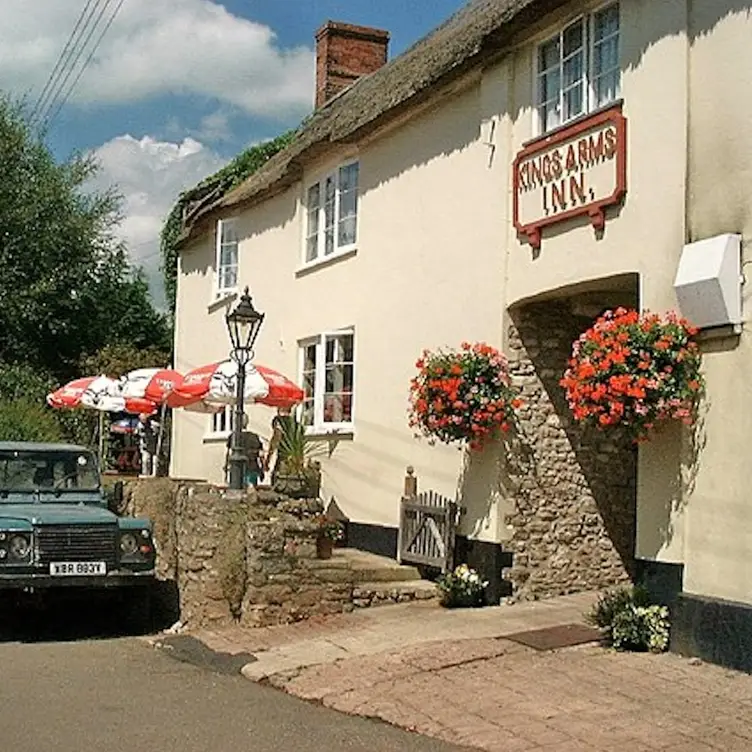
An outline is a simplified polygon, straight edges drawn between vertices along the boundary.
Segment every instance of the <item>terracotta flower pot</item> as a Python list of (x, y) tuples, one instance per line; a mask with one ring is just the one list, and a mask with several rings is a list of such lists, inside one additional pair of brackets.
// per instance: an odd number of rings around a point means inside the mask
[(318, 538), (316, 542), (317, 558), (322, 560), (331, 559), (333, 553), (334, 541), (328, 538)]

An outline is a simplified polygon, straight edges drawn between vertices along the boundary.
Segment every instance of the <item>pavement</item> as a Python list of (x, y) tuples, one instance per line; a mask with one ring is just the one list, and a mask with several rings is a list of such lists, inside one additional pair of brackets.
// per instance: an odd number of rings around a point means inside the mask
[(0, 641), (0, 663), (3, 667), (0, 688), (0, 722), (3, 749), (19, 752), (132, 752), (136, 750), (157, 750), (161, 752), (289, 752), (294, 749), (309, 752), (445, 752), (457, 749), (454, 745), (411, 733), (368, 719), (353, 717), (285, 695), (273, 689), (248, 682), (236, 671), (220, 670), (216, 664), (196, 666), (169, 658), (164, 651), (156, 651), (138, 638), (84, 639), (87, 629), (69, 630), (70, 641), (37, 641), (37, 629), (17, 630), (24, 641)]
[(619, 653), (591, 642), (572, 647), (539, 650), (524, 644), (519, 635), (542, 628), (583, 623), (583, 614), (595, 600), (595, 594), (581, 594), (542, 601), (480, 609), (444, 610), (434, 603), (414, 603), (368, 609), (293, 625), (261, 629), (232, 628), (191, 634), (216, 653), (249, 658), (241, 672), (248, 679), (344, 713), (372, 718), (452, 744), (499, 752), (591, 752), (664, 750), (672, 752), (752, 750), (752, 677), (670, 654), (662, 655)]

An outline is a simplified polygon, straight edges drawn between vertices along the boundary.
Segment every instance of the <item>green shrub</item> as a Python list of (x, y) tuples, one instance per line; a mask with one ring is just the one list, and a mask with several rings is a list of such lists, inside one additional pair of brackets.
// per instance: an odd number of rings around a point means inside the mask
[(631, 605), (640, 606), (649, 606), (650, 602), (647, 591), (642, 586), (624, 586), (609, 590), (600, 595), (598, 600), (593, 608), (586, 616), (587, 622), (603, 630), (610, 630), (616, 615)]
[(61, 441), (62, 437), (61, 427), (51, 410), (40, 404), (22, 398), (11, 401), (0, 402), (0, 441), (21, 441), (54, 442)]
[(662, 652), (668, 647), (669, 633), (668, 608), (661, 606), (637, 606), (631, 604), (615, 614), (611, 629), (612, 645), (619, 650), (628, 650)]
[(590, 612), (586, 616), (586, 620), (600, 629), (607, 641), (617, 649), (661, 652), (667, 648), (669, 639), (669, 629), (668, 608), (651, 604), (647, 590), (640, 586), (613, 589), (602, 594)]

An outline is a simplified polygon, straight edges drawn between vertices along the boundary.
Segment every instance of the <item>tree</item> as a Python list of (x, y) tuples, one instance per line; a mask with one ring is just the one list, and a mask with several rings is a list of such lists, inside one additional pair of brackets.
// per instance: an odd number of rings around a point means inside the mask
[(104, 374), (114, 378), (119, 378), (130, 371), (141, 368), (161, 368), (170, 366), (171, 356), (169, 350), (153, 347), (139, 348), (133, 345), (120, 343), (107, 346), (94, 355), (85, 357), (81, 363), (81, 370), (88, 375)]
[(169, 348), (170, 334), (166, 318), (154, 310), (143, 275), (129, 265), (123, 245), (113, 234), (121, 217), (119, 195), (91, 190), (89, 183), (99, 167), (91, 157), (75, 155), (63, 163), (57, 163), (47, 147), (27, 126), (21, 108), (6, 99), (0, 99), (0, 244), (0, 363), (25, 365), (60, 383), (80, 375), (77, 368), (83, 356), (97, 352), (110, 343), (124, 343), (141, 347)]

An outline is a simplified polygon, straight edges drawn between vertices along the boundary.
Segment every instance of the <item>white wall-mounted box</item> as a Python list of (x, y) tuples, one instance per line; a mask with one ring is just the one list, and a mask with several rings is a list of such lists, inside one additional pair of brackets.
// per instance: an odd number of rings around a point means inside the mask
[(741, 324), (742, 314), (741, 236), (734, 234), (724, 234), (685, 245), (682, 252), (674, 284), (681, 314), (698, 328)]

